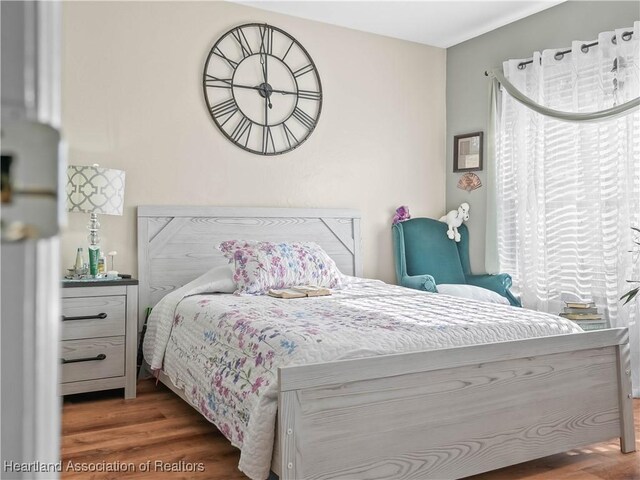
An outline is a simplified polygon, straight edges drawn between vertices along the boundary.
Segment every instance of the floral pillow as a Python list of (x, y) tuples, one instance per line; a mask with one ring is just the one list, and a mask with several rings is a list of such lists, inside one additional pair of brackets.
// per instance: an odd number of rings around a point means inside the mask
[(269, 289), (278, 289), (287, 288), (299, 285), (315, 285), (330, 288), (343, 288), (342, 280), (343, 276), (337, 268), (335, 263), (320, 246), (312, 242), (300, 243), (279, 243), (260, 241), (229, 240), (221, 243), (218, 248), (230, 262), (233, 272), (233, 279), (237, 287), (236, 293), (259, 294), (267, 293)]

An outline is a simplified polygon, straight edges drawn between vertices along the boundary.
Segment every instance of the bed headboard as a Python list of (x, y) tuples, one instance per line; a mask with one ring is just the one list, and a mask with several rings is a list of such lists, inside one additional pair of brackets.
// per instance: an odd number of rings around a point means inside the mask
[(187, 283), (213, 267), (228, 263), (216, 247), (221, 241), (233, 239), (276, 241), (314, 241), (325, 249), (343, 273), (358, 276), (362, 276), (362, 266), (360, 236), (360, 213), (354, 210), (335, 209), (263, 208), (191, 206), (138, 206), (138, 261), (140, 322), (143, 322), (145, 309), (156, 304), (163, 296)]

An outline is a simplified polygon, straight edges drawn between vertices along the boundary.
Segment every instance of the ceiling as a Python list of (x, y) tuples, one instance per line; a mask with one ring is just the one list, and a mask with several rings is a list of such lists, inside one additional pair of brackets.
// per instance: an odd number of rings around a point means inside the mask
[(527, 1), (311, 1), (231, 0), (239, 3), (261, 9), (396, 38), (444, 48), (452, 46), (490, 31), (558, 4), (565, 0)]

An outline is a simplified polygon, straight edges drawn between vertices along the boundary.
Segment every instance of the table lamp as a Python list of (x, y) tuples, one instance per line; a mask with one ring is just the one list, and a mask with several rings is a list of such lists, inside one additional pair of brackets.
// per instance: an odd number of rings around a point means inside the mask
[[(117, 215), (121, 216), (123, 212), (125, 183), (125, 171), (103, 168), (95, 164), (91, 166), (70, 165), (67, 169), (67, 212), (90, 213), (90, 220), (88, 225), (89, 235), (89, 245), (90, 265), (92, 251), (96, 251), (100, 241), (99, 233), (100, 225), (98, 221), (97, 214)], [(92, 275), (97, 273), (93, 268)]]

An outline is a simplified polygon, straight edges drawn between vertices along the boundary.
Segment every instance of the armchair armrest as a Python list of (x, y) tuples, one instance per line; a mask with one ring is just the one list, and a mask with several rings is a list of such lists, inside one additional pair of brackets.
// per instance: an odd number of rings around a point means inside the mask
[(468, 284), (488, 289), (493, 291), (507, 298), (512, 306), (521, 306), (520, 300), (511, 293), (509, 289), (512, 285), (512, 279), (510, 275), (506, 274), (496, 274), (494, 275), (488, 274), (482, 275), (467, 275), (466, 278)]
[(408, 288), (430, 292), (437, 293), (436, 284), (434, 278), (430, 275), (425, 274), (423, 275), (417, 275), (413, 276), (405, 275), (402, 277), (400, 282), (401, 286)]

